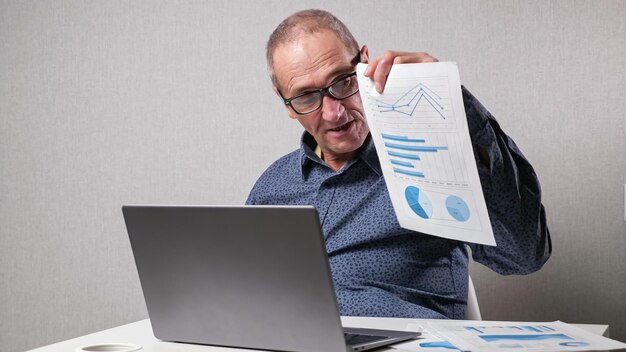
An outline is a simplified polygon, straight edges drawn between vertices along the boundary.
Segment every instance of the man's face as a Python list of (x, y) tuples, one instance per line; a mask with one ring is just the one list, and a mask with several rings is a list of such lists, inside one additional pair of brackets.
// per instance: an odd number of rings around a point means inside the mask
[[(312, 34), (306, 34), (294, 43), (288, 43), (278, 46), (274, 52), (274, 70), (279, 86), (275, 88), (287, 99), (303, 93), (312, 91), (328, 86), (340, 78), (355, 71), (353, 60), (357, 53), (347, 48), (334, 33), (326, 30)], [(369, 131), (364, 115), (364, 110), (359, 93), (343, 100), (336, 100), (329, 96), (324, 96), (322, 107), (318, 110), (305, 115), (296, 114), (291, 108), (287, 107), (289, 117), (299, 121), (306, 130), (314, 137), (324, 154), (324, 158), (347, 161), (352, 155), (363, 143)]]

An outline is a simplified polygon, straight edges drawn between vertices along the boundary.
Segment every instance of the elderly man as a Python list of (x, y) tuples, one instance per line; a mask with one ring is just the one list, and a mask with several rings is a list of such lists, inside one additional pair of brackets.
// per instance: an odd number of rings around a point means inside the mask
[[(305, 129), (300, 148), (276, 161), (261, 176), (249, 195), (247, 204), (314, 205), (319, 212), (341, 315), (464, 319), (468, 286), (468, 254), (465, 243), (431, 236), (401, 228), (394, 213), (358, 92), (354, 67), (358, 62), (369, 63), (365, 75), (373, 79), (378, 90), (383, 92), (387, 76), (393, 64), (438, 61), (428, 54), (388, 51), (370, 63), (367, 46), (360, 47), (343, 23), (328, 12), (317, 10), (306, 10), (294, 14), (283, 21), (271, 35), (267, 45), (267, 58), (274, 90), (284, 103), (289, 117), (299, 121)], [(531, 166), (514, 143), (501, 129), (493, 116), (463, 87), (463, 98), (480, 177), (498, 247), (470, 244), (473, 259), (501, 274), (527, 274), (540, 269), (550, 255), (551, 245), (538, 180)]]

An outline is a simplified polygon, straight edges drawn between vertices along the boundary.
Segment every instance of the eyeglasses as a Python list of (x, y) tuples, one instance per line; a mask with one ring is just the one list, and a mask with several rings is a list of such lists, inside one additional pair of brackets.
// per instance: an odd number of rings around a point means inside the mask
[(355, 94), (359, 91), (356, 75), (356, 71), (336, 80), (328, 86), (314, 91), (307, 92), (291, 98), (285, 99), (279, 91), (279, 93), (285, 104), (291, 107), (296, 114), (303, 115), (308, 114), (318, 110), (323, 106), (323, 96), (328, 95), (337, 100), (347, 99)]

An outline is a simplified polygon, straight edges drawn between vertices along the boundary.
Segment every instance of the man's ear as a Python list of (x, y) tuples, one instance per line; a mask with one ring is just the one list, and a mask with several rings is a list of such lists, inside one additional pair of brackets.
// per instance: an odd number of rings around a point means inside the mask
[(369, 53), (367, 45), (363, 45), (360, 52), (361, 59), (361, 63), (368, 63), (369, 61)]
[[(290, 108), (290, 107), (283, 103), (287, 111), (289, 117), (293, 119), (297, 119), (296, 115), (294, 114)], [(283, 99), (276, 86), (272, 85), (272, 88), (275, 93), (279, 98), (282, 103), (283, 101)]]

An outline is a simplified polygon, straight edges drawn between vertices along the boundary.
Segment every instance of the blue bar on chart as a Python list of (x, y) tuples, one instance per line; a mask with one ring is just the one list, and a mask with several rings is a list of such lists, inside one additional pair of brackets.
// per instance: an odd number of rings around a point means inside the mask
[(427, 152), (437, 152), (440, 150), (447, 150), (448, 148), (449, 147), (437, 146), (414, 146), (392, 143), (385, 143), (385, 146), (388, 148), (398, 149), (410, 151)]
[(420, 143), (424, 143), (426, 139), (411, 139), (406, 136), (403, 136), (393, 135), (382, 133), (384, 134), (381, 134), (383, 139), (393, 140), (398, 141), (409, 142)]
[(397, 168), (393, 168), (394, 173), (398, 173), (416, 177), (421, 177), (421, 178), (425, 177), (423, 173), (421, 172), (415, 171), (411, 171)]
[(415, 167), (422, 169), (426, 166), (419, 163), (414, 163), (414, 161), (422, 162), (427, 161), (431, 163), (432, 159), (427, 158), (423, 160), (424, 156), (420, 153), (427, 153), (432, 154), (448, 150), (448, 146), (432, 146), (424, 145), (427, 139), (419, 138), (411, 138), (407, 136), (394, 134), (381, 134), (391, 164), (398, 167), (393, 168), (394, 173), (399, 174), (422, 178), (426, 178), (424, 172), (413, 171)]
[(420, 155), (412, 154), (408, 154), (391, 151), (389, 151), (386, 153), (390, 156), (407, 159), (414, 160), (421, 160), (419, 156)]
[(536, 327), (532, 326), (523, 326), (523, 328), (524, 328), (531, 331), (536, 332), (540, 332), (538, 333), (544, 332), (544, 331)]
[(414, 168), (414, 165), (408, 162), (400, 161), (401, 160), (390, 159), (391, 164), (398, 165), (398, 166), (402, 166), (410, 168)]
[[(478, 335), (481, 339), (487, 342), (502, 341), (526, 341), (555, 339), (562, 340), (573, 340), (573, 338), (564, 334), (560, 333), (558, 334), (540, 334), (518, 335)], [(586, 346), (584, 345), (575, 345), (578, 346)]]

